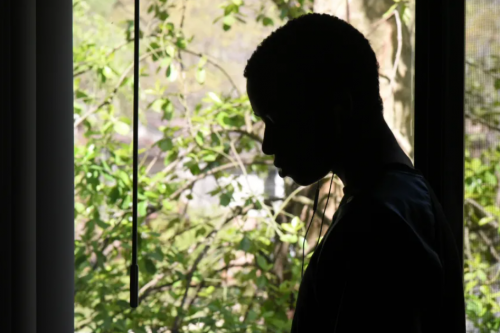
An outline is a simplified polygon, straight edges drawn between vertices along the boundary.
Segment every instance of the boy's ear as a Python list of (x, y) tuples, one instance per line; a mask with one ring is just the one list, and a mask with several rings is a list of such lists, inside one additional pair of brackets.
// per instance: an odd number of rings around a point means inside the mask
[(342, 98), (342, 102), (343, 110), (346, 112), (351, 113), (354, 111), (353, 108), (353, 102), (352, 97), (350, 93), (346, 93)]
[(348, 116), (352, 116), (353, 108), (353, 103), (351, 94), (347, 93), (339, 97), (334, 105), (336, 111), (343, 117)]

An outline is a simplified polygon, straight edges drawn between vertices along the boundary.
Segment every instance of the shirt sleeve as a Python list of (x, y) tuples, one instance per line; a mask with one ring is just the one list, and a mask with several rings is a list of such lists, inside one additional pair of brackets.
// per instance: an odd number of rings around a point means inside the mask
[[(335, 237), (327, 241), (319, 259), (317, 275), (317, 296), (322, 304), (337, 304), (336, 309), (328, 309), (325, 305), (324, 310), (333, 312), (329, 317), (331, 327), (336, 328), (330, 332), (341, 333), (382, 332), (393, 333), (410, 332), (419, 332), (420, 313), (425, 301), (426, 282), (433, 274), (428, 265), (428, 257), (422, 241), (401, 215), (381, 205), (370, 204), (345, 216)], [(329, 303), (329, 297), (340, 299)]]

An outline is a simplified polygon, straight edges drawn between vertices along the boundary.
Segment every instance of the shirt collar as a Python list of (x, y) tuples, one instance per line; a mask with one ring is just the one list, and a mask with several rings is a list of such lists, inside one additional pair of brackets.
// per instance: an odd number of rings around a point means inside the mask
[(343, 187), (344, 196), (348, 198), (356, 194), (367, 190), (375, 185), (385, 173), (393, 170), (400, 171), (408, 171), (414, 173), (420, 174), (419, 170), (410, 167), (404, 164), (395, 162), (396, 163), (390, 163), (377, 167), (373, 167), (367, 168), (365, 173), (359, 176), (356, 186), (351, 185)]

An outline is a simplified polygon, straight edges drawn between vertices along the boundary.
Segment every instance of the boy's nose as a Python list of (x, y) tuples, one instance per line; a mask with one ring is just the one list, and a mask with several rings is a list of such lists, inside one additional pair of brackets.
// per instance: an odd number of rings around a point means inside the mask
[(273, 144), (274, 146), (274, 139), (273, 139), (269, 130), (267, 126), (266, 125), (263, 141), (262, 146), (262, 150), (265, 155), (273, 155), (275, 154)]

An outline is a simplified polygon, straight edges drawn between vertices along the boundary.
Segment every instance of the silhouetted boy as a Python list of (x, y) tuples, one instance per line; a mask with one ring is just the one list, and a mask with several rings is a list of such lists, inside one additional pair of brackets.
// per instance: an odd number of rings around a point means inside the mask
[(292, 333), (351, 333), (392, 332), (396, 333), (465, 332), (465, 312), (461, 264), (453, 236), (439, 205), (426, 181), (400, 147), (383, 117), (383, 105), (379, 92), (379, 64), (367, 39), (349, 24), (333, 16), (322, 14), (308, 14), (292, 20), (265, 39), (250, 58), (245, 69), (248, 95), (254, 112), (265, 121), (265, 133), (262, 147), (264, 154), (273, 155), (281, 177), (290, 176), (297, 184), (305, 186), (315, 183), (331, 172), (339, 176), (344, 185), (344, 196), (321, 243), (315, 250), (301, 283), (292, 326)]

